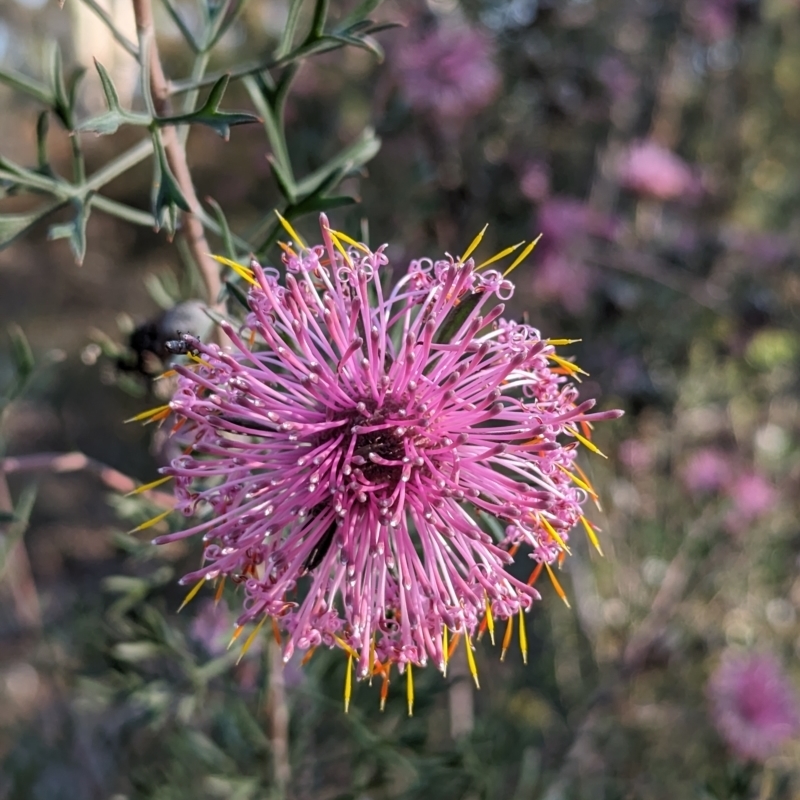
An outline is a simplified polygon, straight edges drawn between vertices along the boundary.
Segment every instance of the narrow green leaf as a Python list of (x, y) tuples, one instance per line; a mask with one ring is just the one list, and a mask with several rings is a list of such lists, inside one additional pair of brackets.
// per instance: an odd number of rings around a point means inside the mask
[(325, 212), (333, 209), (355, 204), (359, 201), (355, 198), (344, 195), (327, 197), (318, 195), (314, 195), (301, 201), (296, 207), (296, 215), (299, 216), (315, 213)]
[(50, 49), (50, 75), (54, 99), (53, 106), (54, 112), (67, 130), (71, 130), (73, 124), (72, 115), (63, 72), (63, 61), (60, 48), (56, 43)]
[(307, 40), (319, 37), (323, 35), (325, 24), (327, 17), (329, 5), (329, 0), (316, 0), (310, 33)]
[(435, 343), (448, 344), (452, 342), (455, 335), (475, 308), (483, 296), (481, 292), (471, 292), (467, 295), (460, 298), (458, 304), (452, 307), (439, 327), (433, 340)]
[(296, 190), (292, 177), (288, 175), (278, 160), (273, 155), (269, 155), (267, 159), (279, 189), (286, 200), (290, 203), (294, 203), (297, 199)]
[(335, 156), (324, 165), (298, 182), (297, 191), (299, 195), (309, 195), (319, 190), (323, 183), (338, 171), (346, 172), (358, 169), (372, 159), (380, 150), (381, 142), (371, 127), (367, 127), (361, 134), (358, 139)]
[(0, 83), (4, 83), (14, 89), (30, 96), (49, 107), (54, 103), (54, 95), (47, 86), (36, 80), (13, 70), (0, 68)]
[(152, 191), (152, 211), (158, 229), (165, 226), (171, 238), (176, 230), (178, 210), (190, 212), (190, 208), (169, 166), (159, 131), (153, 131), (153, 138), (156, 155), (154, 162), (154, 173)]
[(251, 310), (246, 294), (240, 286), (230, 280), (225, 280), (225, 285), (227, 292), (237, 300), (245, 310), (249, 313)]
[(184, 21), (182, 17), (173, 4), (172, 0), (162, 0), (162, 3), (168, 13), (195, 54), (200, 52), (200, 47), (195, 37)]
[(87, 245), (86, 234), (86, 229), (91, 209), (91, 204), (88, 196), (86, 200), (78, 199), (72, 201), (76, 212), (74, 218), (69, 222), (52, 225), (48, 231), (48, 240), (67, 238), (77, 264), (82, 264), (84, 259)]
[(340, 21), (338, 29), (345, 29), (362, 22), (370, 22), (366, 19), (382, 2), (382, 0), (363, 0), (355, 8)]
[(237, 260), (237, 255), (229, 225), (220, 205), (212, 197), (207, 197), (206, 202), (210, 205), (213, 210), (219, 226), (220, 230), (226, 257), (232, 260)]
[(17, 379), (20, 384), (24, 384), (33, 372), (35, 366), (35, 362), (33, 354), (27, 339), (22, 329), (19, 325), (12, 323), (7, 328), (11, 346), (11, 355), (14, 365)]
[(38, 116), (36, 129), (37, 135), (37, 161), (39, 171), (49, 171), (49, 160), (47, 154), (47, 136), (49, 128), (49, 111), (44, 111)]
[(261, 121), (259, 117), (247, 112), (225, 112), (218, 109), (227, 87), (230, 77), (227, 73), (221, 77), (213, 86), (204, 105), (191, 113), (157, 118), (153, 121), (160, 127), (168, 125), (185, 124), (202, 124), (210, 127), (227, 141), (230, 136), (230, 128), (236, 125), (247, 124)]
[(341, 33), (329, 33), (323, 38), (339, 42), (343, 45), (348, 45), (365, 50), (373, 54), (379, 62), (383, 62), (385, 55), (384, 50), (378, 42), (368, 35), (354, 36)]
[(79, 131), (93, 132), (99, 135), (107, 135), (115, 133), (122, 124), (149, 125), (153, 120), (147, 115), (127, 111), (121, 107), (118, 94), (111, 78), (104, 66), (96, 58), (94, 62), (98, 73), (108, 109), (107, 112), (79, 123), (75, 129)]
[(288, 12), (287, 20), (277, 49), (274, 54), (275, 59), (282, 59), (291, 52), (297, 27), (300, 17), (300, 13), (304, 0), (291, 0)]
[(31, 212), (19, 214), (10, 214), (0, 215), (0, 250), (8, 246), (40, 220), (64, 204), (63, 200), (59, 200), (38, 208)]
[(130, 642), (120, 643), (114, 646), (111, 651), (112, 655), (116, 659), (133, 663), (157, 657), (162, 651), (161, 646), (151, 642), (142, 641), (138, 642)]
[(27, 529), (37, 494), (37, 484), (29, 484), (22, 491), (14, 509), (13, 519), (5, 535), (0, 542), (0, 577), (2, 577), (8, 565), (8, 557), (17, 543), (21, 541)]

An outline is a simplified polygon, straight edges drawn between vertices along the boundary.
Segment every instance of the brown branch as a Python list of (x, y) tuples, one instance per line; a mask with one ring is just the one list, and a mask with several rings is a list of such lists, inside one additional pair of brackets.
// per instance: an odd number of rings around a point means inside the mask
[(270, 637), (267, 642), (268, 678), (268, 693), (266, 709), (273, 760), (274, 778), (279, 798), (286, 798), (291, 774), (289, 755), (289, 712), (286, 697), (283, 656), (280, 646)]
[[(210, 249), (199, 214), (201, 206), (194, 187), (184, 147), (174, 126), (166, 126), (160, 130), (168, 163), (191, 210), (183, 213), (184, 233), (191, 252), (200, 270), (206, 289), (208, 305), (220, 311), (218, 302), (221, 286), (218, 266), (209, 255)], [(151, 0), (131, 0), (140, 40), (140, 51), (149, 53), (150, 89), (156, 112), (160, 116), (167, 116), (171, 113), (170, 102), (170, 87), (164, 72), (157, 46)]]
[[(2, 482), (4, 482), (4, 475), (19, 472), (42, 472), (65, 473), (86, 471), (98, 477), (105, 486), (118, 493), (125, 494), (133, 491), (139, 484), (136, 480), (78, 451), (66, 453), (41, 453), (0, 459), (0, 502), (2, 498)], [(169, 508), (174, 507), (174, 497), (168, 493), (151, 490), (143, 493), (143, 496), (160, 507)]]

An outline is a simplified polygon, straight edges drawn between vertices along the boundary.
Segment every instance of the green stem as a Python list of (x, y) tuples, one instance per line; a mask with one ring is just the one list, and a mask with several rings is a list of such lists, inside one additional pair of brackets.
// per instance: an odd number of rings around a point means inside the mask
[(135, 145), (116, 159), (93, 174), (81, 188), (85, 190), (97, 190), (145, 159), (152, 153), (153, 147), (152, 139), (148, 137)]
[(116, 41), (123, 47), (123, 49), (136, 59), (138, 59), (139, 53), (137, 46), (121, 33), (116, 27), (113, 20), (106, 10), (94, 0), (82, 0), (83, 3), (90, 8), (107, 27)]
[[(205, 50), (199, 53), (195, 59), (192, 72), (192, 80), (200, 81), (205, 73), (210, 59), (210, 51)], [(188, 91), (183, 102), (183, 113), (186, 114), (192, 113), (195, 109), (199, 93), (199, 88), (195, 88)], [(178, 135), (182, 146), (185, 147), (191, 127), (190, 125), (179, 127)]]
[(90, 205), (97, 209), (135, 224), (151, 228), (155, 227), (155, 220), (152, 215), (103, 196), (95, 194), (90, 199)]

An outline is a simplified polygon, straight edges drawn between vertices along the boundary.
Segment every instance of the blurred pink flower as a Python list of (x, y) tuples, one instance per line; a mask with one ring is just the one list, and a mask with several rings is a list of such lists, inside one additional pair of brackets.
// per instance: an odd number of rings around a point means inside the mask
[(190, 636), (212, 656), (218, 656), (225, 652), (234, 629), (233, 619), (224, 600), (216, 604), (212, 598), (204, 601), (190, 626)]
[(697, 197), (702, 191), (701, 183), (696, 173), (689, 165), (673, 152), (652, 141), (640, 141), (632, 144), (621, 160), (618, 169), (618, 177), (623, 185), (635, 192), (661, 200), (688, 199)]
[(638, 86), (639, 81), (635, 74), (617, 57), (610, 56), (603, 59), (598, 66), (597, 73), (598, 78), (607, 90), (613, 102), (624, 102), (631, 98)]
[(548, 196), (550, 189), (550, 171), (546, 164), (540, 161), (533, 161), (525, 165), (523, 169), (520, 181), (520, 189), (522, 193), (528, 200), (535, 201), (539, 201), (543, 200)]
[(650, 445), (642, 440), (631, 438), (621, 443), (619, 450), (619, 457), (623, 464), (632, 472), (638, 472), (647, 471), (652, 465), (654, 461), (654, 454)]
[(538, 229), (543, 235), (542, 244), (549, 247), (574, 241), (577, 237), (591, 235), (603, 238), (613, 238), (618, 226), (615, 220), (594, 210), (584, 202), (571, 197), (553, 197), (546, 200), (539, 208), (537, 221)]
[(800, 731), (800, 718), (797, 694), (774, 657), (756, 654), (743, 656), (730, 656), (724, 659), (712, 676), (708, 685), (708, 692), (714, 724), (731, 749), (741, 758), (763, 762), (785, 742)]
[(730, 227), (722, 231), (721, 237), (722, 243), (731, 250), (735, 250), (743, 255), (752, 259), (752, 267), (755, 268), (772, 266), (786, 259), (792, 253), (792, 243), (786, 236), (777, 233), (767, 232), (749, 231), (742, 228)]
[(691, 455), (681, 471), (681, 478), (687, 490), (693, 494), (707, 494), (720, 491), (732, 478), (731, 458), (716, 448), (704, 448), (695, 452)]
[(776, 504), (778, 493), (775, 488), (762, 476), (754, 472), (749, 472), (739, 476), (727, 486), (727, 492), (734, 504), (734, 508), (738, 521), (749, 522), (768, 512)]
[(435, 31), (416, 41), (406, 42), (398, 52), (397, 61), (401, 85), (409, 104), (419, 111), (430, 112), (439, 119), (449, 122), (466, 120), (491, 103), (501, 87), (501, 74), (493, 60), (489, 42), (483, 34), (473, 29), (461, 28)]
[(546, 254), (536, 268), (533, 283), (534, 292), (543, 299), (557, 301), (568, 311), (573, 314), (578, 314), (585, 310), (594, 281), (592, 270), (584, 264), (551, 251)]
[(595, 270), (584, 263), (582, 250), (588, 245), (588, 237), (613, 238), (617, 229), (617, 223), (611, 218), (596, 211), (585, 203), (574, 198), (564, 197), (550, 197), (540, 205), (535, 228), (543, 236), (540, 248), (540, 260), (534, 278), (534, 290), (546, 299), (556, 300), (569, 312), (575, 314), (582, 312), (586, 307), (596, 279)]
[(736, 22), (736, 8), (737, 0), (696, 0), (689, 5), (689, 15), (693, 22), (695, 30), (700, 37), (708, 43), (712, 43), (732, 38), (735, 32)]

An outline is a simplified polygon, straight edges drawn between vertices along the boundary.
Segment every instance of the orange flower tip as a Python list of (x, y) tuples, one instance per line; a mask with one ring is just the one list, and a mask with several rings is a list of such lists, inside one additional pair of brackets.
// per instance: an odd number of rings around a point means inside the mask
[(226, 649), (230, 649), (230, 648), (239, 637), (244, 629), (244, 625), (237, 625), (237, 626), (228, 645), (227, 645)]
[(128, 419), (124, 420), (124, 424), (152, 419), (165, 412), (169, 413), (170, 405), (166, 404), (142, 412)]

